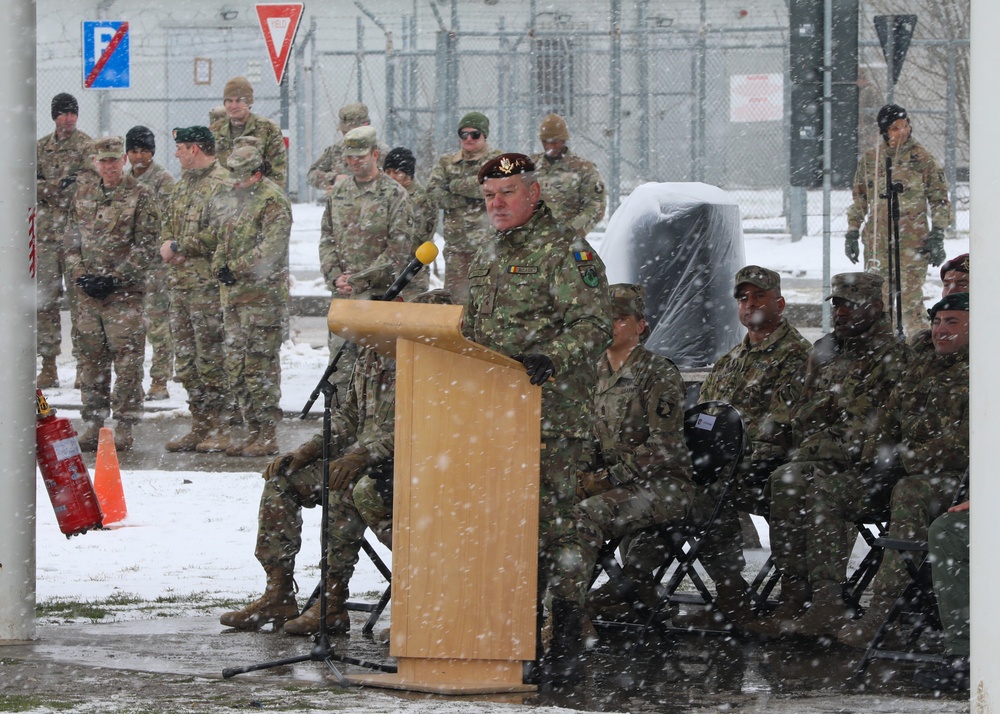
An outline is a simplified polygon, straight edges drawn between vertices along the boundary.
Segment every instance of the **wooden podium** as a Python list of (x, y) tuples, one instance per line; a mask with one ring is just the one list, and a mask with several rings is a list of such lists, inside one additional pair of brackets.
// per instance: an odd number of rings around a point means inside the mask
[(328, 315), (332, 332), (396, 359), (396, 397), (391, 629), (390, 654), (398, 659), (397, 674), (351, 675), (348, 680), (371, 686), (448, 694), (533, 691), (536, 687), (522, 683), (523, 661), (535, 659), (541, 389), (531, 386), (521, 363), (465, 339), (460, 330), (463, 306), (334, 300)]

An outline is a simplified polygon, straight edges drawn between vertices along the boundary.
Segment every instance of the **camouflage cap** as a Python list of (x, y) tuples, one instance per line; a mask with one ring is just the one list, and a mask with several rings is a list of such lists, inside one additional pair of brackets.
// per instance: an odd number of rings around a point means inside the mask
[(968, 293), (954, 293), (943, 298), (928, 310), (928, 318), (933, 321), (936, 315), (940, 311), (969, 311), (970, 302)]
[(365, 156), (377, 147), (377, 133), (375, 129), (369, 126), (362, 126), (350, 130), (344, 137), (344, 156), (352, 157)]
[(646, 290), (643, 286), (623, 283), (609, 286), (613, 317), (629, 315), (644, 319), (645, 315), (645, 306)]
[(261, 168), (263, 161), (259, 151), (255, 146), (248, 144), (244, 144), (234, 149), (226, 161), (226, 164), (235, 180), (239, 181), (243, 181), (258, 172)]
[(353, 103), (343, 106), (339, 111), (339, 131), (346, 132), (366, 124), (370, 121), (368, 107), (362, 103)]
[(373, 293), (380, 296), (391, 286), (394, 280), (394, 269), (391, 263), (386, 262), (374, 265), (364, 270), (351, 274), (347, 281), (352, 289), (351, 299), (371, 299)]
[(780, 296), (781, 292), (780, 275), (774, 271), (755, 265), (749, 265), (742, 268), (736, 273), (734, 281), (734, 297), (738, 297), (738, 291), (741, 284), (748, 283), (763, 290), (774, 290)]
[(213, 124), (217, 121), (221, 120), (227, 116), (227, 112), (225, 106), (220, 105), (212, 108), (209, 111), (208, 117), (209, 115), (210, 124)]
[(125, 152), (125, 143), (123, 138), (118, 136), (107, 136), (99, 139), (94, 142), (94, 152), (96, 160), (123, 158)]
[(478, 173), (478, 183), (483, 184), (487, 179), (506, 178), (514, 175), (532, 172), (535, 170), (535, 165), (529, 157), (523, 154), (515, 153), (505, 153), (492, 159), (481, 167)]
[(435, 289), (420, 293), (412, 298), (409, 302), (424, 304), (437, 304), (450, 305), (454, 303), (451, 291), (444, 289)]
[(870, 303), (882, 300), (882, 289), (884, 281), (882, 277), (871, 273), (859, 272), (838, 274), (833, 276), (831, 294), (824, 299), (827, 300), (837, 298), (860, 304)]
[(970, 273), (970, 255), (966, 253), (955, 257), (947, 261), (941, 266), (940, 274), (943, 281), (946, 273), (952, 271)]
[(175, 128), (173, 131), (173, 137), (176, 143), (209, 143), (214, 145), (215, 141), (214, 135), (208, 127), (200, 126), (193, 126), (184, 128)]

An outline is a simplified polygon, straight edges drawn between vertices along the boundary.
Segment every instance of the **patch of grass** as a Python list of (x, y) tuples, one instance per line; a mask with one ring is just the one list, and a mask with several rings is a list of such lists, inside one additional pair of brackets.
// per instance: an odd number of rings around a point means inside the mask
[(37, 603), (35, 609), (36, 617), (56, 617), (64, 619), (81, 619), (100, 620), (107, 616), (111, 611), (95, 603), (71, 601), (52, 602)]
[(7, 712), (23, 712), (32, 711), (39, 708), (44, 707), (51, 709), (70, 709), (76, 706), (72, 703), (52, 700), (48, 695), (43, 698), (39, 696), (17, 695), (0, 695), (0, 711)]

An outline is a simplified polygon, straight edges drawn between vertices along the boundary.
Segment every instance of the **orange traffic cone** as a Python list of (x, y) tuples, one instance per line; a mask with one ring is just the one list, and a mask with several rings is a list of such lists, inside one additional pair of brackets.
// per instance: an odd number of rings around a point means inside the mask
[(113, 432), (109, 427), (100, 428), (94, 477), (94, 486), (103, 515), (103, 526), (121, 521), (127, 516), (127, 510), (122, 485), (119, 465), (114, 442)]

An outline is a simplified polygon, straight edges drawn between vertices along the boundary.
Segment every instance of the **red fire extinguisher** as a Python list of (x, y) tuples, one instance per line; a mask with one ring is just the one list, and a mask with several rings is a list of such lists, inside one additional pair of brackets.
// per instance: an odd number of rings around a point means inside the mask
[(103, 515), (77, 440), (77, 435), (69, 419), (57, 416), (49, 406), (41, 391), (36, 389), (37, 411), (36, 434), (36, 458), (61, 531), (68, 537), (102, 527)]

